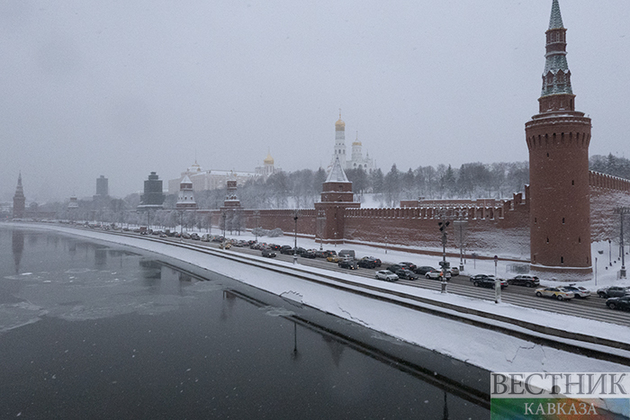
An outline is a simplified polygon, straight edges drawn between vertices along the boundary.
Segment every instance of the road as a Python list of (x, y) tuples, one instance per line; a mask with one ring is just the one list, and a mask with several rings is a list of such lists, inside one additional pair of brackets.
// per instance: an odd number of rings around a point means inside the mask
[[(512, 285), (502, 290), (501, 298), (502, 302), (537, 310), (546, 311), (627, 326), (630, 326), (630, 312), (607, 309), (605, 300), (595, 295), (585, 299), (574, 298), (568, 301), (558, 301), (553, 299), (536, 297), (533, 288)], [(495, 301), (495, 294), (494, 289), (475, 287), (467, 276), (461, 275), (452, 278), (448, 284), (446, 292), (484, 300)], [(297, 261), (300, 265), (320, 268), (332, 271), (352, 274), (373, 279), (376, 271), (399, 261), (383, 261), (381, 268), (375, 269), (360, 268), (352, 271), (338, 267), (336, 263), (332, 263), (320, 258), (312, 259), (298, 257)], [(398, 284), (438, 291), (442, 289), (439, 281), (427, 279), (421, 276), (418, 280), (398, 280)], [(232, 247), (230, 251), (260, 256), (262, 251), (243, 247)], [(220, 248), (218, 243), (209, 243), (192, 240), (182, 240), (188, 244), (201, 247)], [(284, 255), (277, 252), (276, 259), (288, 262), (293, 262), (293, 255)], [(169, 238), (165, 240), (181, 242), (181, 239)]]

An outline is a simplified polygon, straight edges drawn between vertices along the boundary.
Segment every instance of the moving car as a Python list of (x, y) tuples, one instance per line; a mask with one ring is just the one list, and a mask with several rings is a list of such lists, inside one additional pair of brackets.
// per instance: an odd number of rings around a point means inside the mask
[(293, 247), (292, 247), (289, 245), (284, 245), (279, 250), (281, 254), (292, 255), (293, 255)]
[(353, 270), (359, 269), (356, 261), (352, 259), (342, 259), (338, 262), (338, 266), (341, 268), (345, 268)]
[(399, 265), (400, 265), (407, 268), (412, 271), (414, 271), (417, 267), (416, 265), (411, 262), (400, 262)]
[(486, 276), (475, 279), (471, 279), (475, 287), (479, 287), (494, 288), (496, 284), (496, 281), (499, 281), (501, 289), (507, 288), (508, 284), (505, 280), (497, 279), (493, 276)]
[(607, 299), (606, 304), (607, 307), (611, 309), (630, 310), (630, 295), (625, 295), (627, 296), (619, 297), (615, 297)]
[(612, 286), (599, 289), (597, 291), (598, 296), (604, 298), (616, 297), (620, 297), (630, 293), (630, 289), (626, 287), (618, 286)]
[(440, 270), (434, 269), (425, 273), (425, 277), (428, 279), (434, 279), (441, 280), (445, 277), (448, 281), (451, 277), (451, 273), (447, 271), (444, 273)]
[(586, 288), (581, 286), (576, 286), (575, 284), (571, 284), (567, 286), (563, 286), (564, 289), (568, 291), (573, 292), (575, 297), (578, 298), (583, 298), (581, 299), (587, 298), (591, 296), (591, 292), (587, 289)]
[(451, 267), (449, 270), (452, 276), (458, 276), (460, 273), (460, 271), (458, 267)]
[(544, 288), (540, 288), (535, 290), (535, 295), (539, 297), (549, 297), (554, 298), (560, 301), (565, 300), (571, 300), (574, 296), (573, 292), (566, 291), (563, 287), (546, 287)]
[(508, 284), (513, 285), (531, 287), (536, 287), (540, 285), (540, 281), (538, 277), (529, 275), (520, 275), (508, 280)]
[(376, 260), (370, 257), (365, 257), (360, 260), (357, 263), (359, 267), (372, 269), (377, 267), (380, 264), (377, 264)]
[(394, 282), (400, 278), (397, 275), (388, 270), (379, 270), (381, 271), (377, 271), (375, 275), (376, 279)]
[(401, 279), (403, 279), (416, 280), (419, 276), (409, 269), (405, 267), (403, 267), (393, 272)]
[(339, 256), (335, 255), (330, 255), (327, 257), (327, 261), (330, 262), (338, 263), (341, 259)]
[(430, 266), (422, 266), (418, 267), (413, 271), (417, 274), (421, 275), (425, 275), (427, 272), (435, 270), (435, 268)]
[(314, 259), (316, 258), (316, 251), (314, 250), (307, 250), (303, 252), (302, 251), (301, 257), (305, 258)]
[(273, 258), (277, 256), (277, 254), (273, 251), (269, 249), (263, 249), (261, 252), (263, 257)]

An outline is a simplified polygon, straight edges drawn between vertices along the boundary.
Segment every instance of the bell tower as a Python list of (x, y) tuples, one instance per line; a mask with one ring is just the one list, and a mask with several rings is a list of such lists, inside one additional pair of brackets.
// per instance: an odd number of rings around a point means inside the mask
[(575, 111), (574, 95), (572, 90), (571, 76), (566, 57), (566, 30), (563, 24), (558, 0), (553, 0), (549, 28), (546, 32), (546, 59), (542, 79), (542, 92), (539, 100), (539, 113), (525, 124), (526, 139), (529, 151), (530, 181), (529, 193), (530, 211), (530, 241), (531, 263), (535, 268), (563, 271), (570, 270), (590, 272), (591, 266), (589, 165), (588, 150), (591, 137), (591, 120), (582, 112)]

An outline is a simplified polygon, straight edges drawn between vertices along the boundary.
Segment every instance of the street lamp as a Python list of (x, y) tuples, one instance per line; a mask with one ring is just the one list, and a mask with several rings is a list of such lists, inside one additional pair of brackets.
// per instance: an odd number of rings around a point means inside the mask
[(259, 221), (260, 213), (257, 209), (255, 212), (254, 210), (254, 215), (255, 225), (254, 229), (255, 237), (256, 242), (257, 242), (258, 236), (258, 225)]
[(293, 264), (297, 264), (297, 223), (299, 216), (299, 211), (296, 209), (294, 212), (294, 221), (295, 225), (294, 230), (294, 247)]
[(225, 238), (226, 232), (226, 219), (227, 215), (225, 211), (223, 212), (222, 213), (222, 222), (223, 238)]

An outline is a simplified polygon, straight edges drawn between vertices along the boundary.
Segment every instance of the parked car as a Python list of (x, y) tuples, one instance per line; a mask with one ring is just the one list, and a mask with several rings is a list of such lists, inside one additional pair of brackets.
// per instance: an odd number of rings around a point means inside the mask
[(409, 269), (405, 267), (404, 267), (394, 272), (400, 279), (416, 280), (419, 276)]
[(317, 250), (316, 252), (315, 250), (315, 256), (318, 258), (327, 258), (328, 256), (328, 252), (326, 251), (321, 250)]
[(352, 259), (343, 259), (339, 260), (338, 265), (341, 268), (345, 268), (349, 269), (354, 270), (358, 269), (357, 261)]
[(416, 269), (417, 267), (416, 265), (411, 262), (401, 262), (398, 264), (404, 267), (408, 267), (407, 268), (412, 271)]
[(451, 277), (451, 273), (447, 271), (445, 273), (441, 270), (434, 269), (425, 273), (425, 277), (428, 279), (435, 279), (440, 280), (444, 279), (449, 280)]
[(574, 284), (570, 284), (567, 286), (563, 286), (563, 289), (574, 293), (575, 298), (583, 298), (581, 299), (587, 298), (591, 296), (591, 292), (587, 289), (586, 288), (581, 286), (577, 286)]
[(338, 255), (341, 257), (347, 257), (356, 258), (355, 251), (353, 250), (347, 249), (343, 249), (339, 251)]
[(505, 280), (497, 279), (493, 276), (485, 276), (470, 280), (474, 283), (474, 286), (478, 287), (495, 288), (497, 280), (498, 282), (499, 280), (501, 289), (507, 288), (508, 284)]
[(376, 279), (394, 282), (400, 278), (397, 275), (388, 270), (379, 270), (381, 271), (377, 271), (375, 275)]
[(191, 239), (191, 235), (189, 233), (185, 232), (184, 232), (180, 234), (183, 239)]
[(276, 252), (275, 252), (270, 249), (263, 249), (261, 252), (263, 257), (273, 258), (277, 256)]
[(360, 260), (357, 263), (359, 267), (365, 268), (372, 269), (377, 267), (377, 262), (373, 259), (369, 257), (365, 257)]
[(630, 295), (625, 295), (627, 296), (609, 298), (606, 302), (606, 306), (611, 309), (630, 310)]
[(417, 274), (421, 275), (425, 275), (427, 272), (435, 270), (435, 268), (430, 266), (422, 266), (418, 267), (413, 271)]
[(193, 240), (200, 240), (200, 236), (195, 232), (194, 231), (191, 235), (190, 233), (190, 238)]
[(451, 274), (451, 276), (458, 276), (460, 273), (460, 271), (458, 267), (451, 267), (449, 270)]
[(566, 291), (561, 287), (546, 287), (544, 288), (540, 288), (535, 290), (535, 295), (539, 297), (549, 297), (554, 298), (561, 301), (564, 300), (571, 300), (574, 296), (573, 292)]
[(403, 266), (398, 264), (392, 264), (385, 269), (395, 273), (398, 270), (402, 268), (403, 268)]
[(599, 289), (597, 291), (598, 296), (604, 298), (616, 297), (620, 297), (630, 293), (630, 289), (626, 287), (618, 286), (612, 286)]
[(210, 242), (211, 238), (211, 235), (207, 234), (203, 234), (200, 239), (203, 242)]
[(508, 284), (513, 285), (531, 287), (536, 287), (540, 285), (540, 281), (538, 277), (529, 275), (519, 275), (511, 279), (508, 279)]

